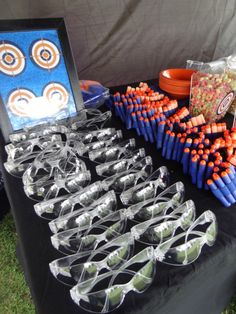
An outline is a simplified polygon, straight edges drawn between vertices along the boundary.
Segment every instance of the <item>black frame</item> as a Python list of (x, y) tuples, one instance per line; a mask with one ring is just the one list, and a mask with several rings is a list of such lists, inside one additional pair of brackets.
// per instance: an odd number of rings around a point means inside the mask
[[(84, 108), (83, 100), (79, 85), (79, 81), (73, 57), (64, 19), (62, 18), (51, 18), (47, 19), (30, 19), (8, 20), (0, 20), (0, 32), (17, 32), (24, 31), (53, 29), (57, 31), (60, 42), (65, 63), (74, 99), (77, 112)], [(13, 129), (4, 104), (2, 99), (0, 96), (0, 128), (2, 132), (5, 142), (9, 142), (9, 134), (13, 133)]]

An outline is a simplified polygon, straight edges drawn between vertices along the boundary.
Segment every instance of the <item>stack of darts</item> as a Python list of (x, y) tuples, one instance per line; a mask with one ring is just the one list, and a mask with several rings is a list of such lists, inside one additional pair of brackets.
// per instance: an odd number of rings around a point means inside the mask
[(161, 151), (162, 157), (179, 162), (182, 166), (184, 174), (189, 175), (193, 184), (194, 184), (200, 189), (210, 190), (214, 195), (224, 206), (228, 207), (236, 202), (236, 173), (235, 169), (236, 163), (236, 129), (227, 129), (226, 123), (216, 123), (206, 124), (203, 114), (193, 117), (191, 116), (187, 107), (179, 108), (177, 100), (171, 100), (166, 96), (149, 87), (147, 83), (141, 82), (138, 87), (134, 88), (128, 86), (126, 92), (123, 94), (116, 92), (113, 96), (112, 106), (116, 114), (125, 124), (127, 129), (135, 129), (138, 136), (143, 136), (145, 141), (153, 143), (157, 149)]

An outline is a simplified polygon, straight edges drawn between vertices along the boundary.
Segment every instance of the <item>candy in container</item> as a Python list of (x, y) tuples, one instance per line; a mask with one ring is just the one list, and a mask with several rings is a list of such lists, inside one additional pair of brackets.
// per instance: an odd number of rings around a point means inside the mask
[(196, 116), (203, 113), (206, 122), (212, 122), (220, 120), (226, 113), (232, 103), (234, 99), (235, 93), (234, 93), (236, 82), (235, 78), (230, 72), (220, 73), (213, 73), (215, 74), (201, 72), (197, 72), (192, 75), (191, 83), (190, 102), (190, 112), (192, 116)]

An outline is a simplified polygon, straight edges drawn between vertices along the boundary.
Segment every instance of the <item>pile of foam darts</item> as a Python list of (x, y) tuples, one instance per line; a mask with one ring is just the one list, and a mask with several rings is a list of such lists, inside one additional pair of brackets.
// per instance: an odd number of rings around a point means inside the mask
[(157, 149), (160, 149), (163, 157), (170, 160), (174, 160), (182, 164), (184, 174), (190, 175), (193, 184), (196, 184), (198, 188), (210, 189), (215, 196), (227, 207), (236, 202), (236, 172), (234, 166), (236, 166), (236, 129), (228, 130), (225, 123), (216, 123), (206, 124), (203, 114), (192, 117), (186, 107), (179, 108), (177, 100), (171, 100), (166, 96), (152, 89), (145, 83), (141, 82), (138, 87), (134, 88), (128, 86), (125, 94), (114, 93), (112, 105), (116, 114), (126, 125), (127, 129), (134, 128), (139, 136), (143, 136), (145, 140), (156, 144)]

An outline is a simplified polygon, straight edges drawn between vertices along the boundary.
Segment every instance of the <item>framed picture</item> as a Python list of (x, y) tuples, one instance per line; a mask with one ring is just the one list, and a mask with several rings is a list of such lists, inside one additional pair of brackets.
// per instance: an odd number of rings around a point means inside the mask
[(36, 125), (42, 121), (46, 121), (53, 118), (60, 120), (77, 115), (77, 112), (83, 108), (83, 102), (76, 70), (63, 18), (47, 19), (0, 20), (0, 125), (5, 141), (9, 141), (9, 134), (30, 125)]

